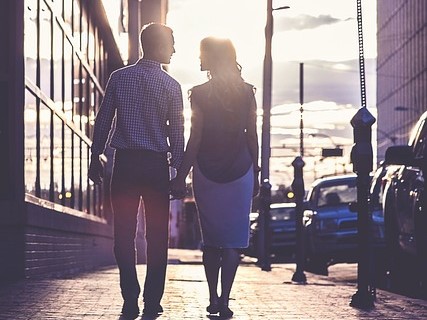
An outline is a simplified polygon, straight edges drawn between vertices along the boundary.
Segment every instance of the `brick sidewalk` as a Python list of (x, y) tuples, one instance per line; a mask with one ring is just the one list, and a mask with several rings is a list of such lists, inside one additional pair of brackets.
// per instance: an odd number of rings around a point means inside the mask
[[(427, 319), (427, 301), (409, 298), (378, 290), (374, 309), (370, 311), (359, 310), (349, 306), (352, 295), (356, 292), (356, 284), (347, 282), (331, 282), (331, 278), (306, 273), (308, 285), (292, 284), (291, 279), (295, 269), (295, 264), (273, 264), (271, 273), (263, 271), (252, 263), (246, 261), (240, 265), (232, 292), (230, 307), (235, 312), (234, 319), (348, 319)], [(118, 284), (118, 269), (112, 267), (66, 279), (25, 280), (0, 289), (0, 319), (17, 320), (23, 319), (42, 320), (60, 320), (64, 319), (81, 320), (109, 319), (119, 320), (122, 301)], [(200, 255), (199, 251), (171, 250), (165, 294), (162, 303), (165, 312), (157, 319), (207, 319), (205, 308), (208, 303), (207, 285), (203, 268), (200, 264)], [(145, 265), (138, 265), (139, 278), (143, 281)], [(211, 315), (210, 319), (219, 319)], [(149, 319), (144, 316), (137, 319)]]

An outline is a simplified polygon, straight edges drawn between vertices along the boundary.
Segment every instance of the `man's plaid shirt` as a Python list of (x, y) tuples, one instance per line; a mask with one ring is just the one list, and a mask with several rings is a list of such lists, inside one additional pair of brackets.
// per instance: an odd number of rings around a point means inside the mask
[[(178, 168), (182, 161), (184, 149), (184, 123), (182, 93), (180, 84), (161, 68), (160, 63), (145, 59), (140, 59), (136, 64), (119, 69), (112, 73), (108, 82), (100, 109), (97, 115), (94, 128), (93, 143), (91, 149), (93, 155), (98, 155), (104, 153), (110, 130), (113, 129), (110, 146), (116, 149), (141, 149), (159, 152), (170, 152), (172, 157), (171, 162), (172, 167)], [(116, 120), (115, 128), (111, 128), (115, 116)]]

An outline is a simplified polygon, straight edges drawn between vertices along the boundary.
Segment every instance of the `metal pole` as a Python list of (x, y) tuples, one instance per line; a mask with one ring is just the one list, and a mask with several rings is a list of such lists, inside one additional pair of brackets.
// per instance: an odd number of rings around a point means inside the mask
[(258, 257), (259, 263), (263, 271), (270, 271), (271, 267), (269, 247), (270, 223), (271, 185), (269, 179), (270, 142), (270, 119), (272, 87), (272, 63), (271, 46), (273, 30), (272, 0), (267, 0), (267, 17), (265, 31), (265, 52), (264, 63), (263, 86), (263, 119), (262, 126), (261, 149), (261, 174), (260, 197), (260, 251)]
[(303, 221), (303, 201), (305, 192), (304, 187), (303, 172), (303, 168), (305, 164), (303, 160), (304, 150), (304, 146), (303, 117), (304, 90), (303, 71), (303, 63), (300, 63), (300, 156), (296, 157), (292, 164), (294, 168), (294, 180), (292, 184), (292, 189), (295, 195), (296, 211), (296, 271), (291, 280), (300, 283), (306, 283), (306, 277), (304, 273), (304, 261), (305, 257), (304, 250)]
[(303, 173), (303, 168), (305, 164), (302, 157), (298, 155), (292, 163), (292, 165), (294, 168), (294, 180), (292, 184), (292, 189), (295, 195), (296, 211), (296, 270), (292, 277), (292, 281), (299, 283), (306, 284), (306, 277), (304, 273), (304, 261), (305, 257), (304, 250), (303, 220), (303, 201), (305, 192), (304, 188)]
[(128, 52), (128, 56), (129, 63), (135, 63), (140, 57), (140, 47), (139, 34), (142, 26), (141, 23), (141, 2), (137, 0), (128, 1), (129, 20), (128, 23), (128, 37), (129, 37), (128, 41), (129, 45)]
[(304, 67), (304, 63), (300, 63), (300, 156), (303, 157), (304, 155), (304, 135), (303, 114), (304, 108), (303, 110), (304, 98), (304, 85), (303, 81), (304, 81), (303, 77), (304, 71), (303, 72)]
[(358, 255), (358, 290), (352, 297), (350, 305), (356, 307), (364, 309), (372, 308), (374, 304), (375, 292), (375, 288), (373, 285), (372, 272), (372, 241), (371, 228), (372, 214), (369, 208), (369, 191), (370, 179), (369, 175), (373, 168), (373, 154), (371, 140), (371, 127), (376, 120), (369, 112), (366, 107), (362, 107), (351, 120), (351, 124), (354, 129), (354, 145), (351, 152), (351, 160), (353, 164), (353, 170), (357, 175), (357, 202), (358, 224), (358, 238), (359, 242)]
[(372, 132), (371, 128), (376, 120), (366, 108), (366, 93), (362, 25), (362, 15), (361, 0), (357, 0), (357, 17), (358, 27), (359, 49), (360, 84), (361, 92), (361, 102), (362, 106), (351, 120), (351, 124), (354, 130), (354, 145), (351, 152), (351, 158), (353, 165), (353, 170), (357, 175), (357, 201), (358, 223), (359, 254), (358, 269), (358, 290), (352, 297), (350, 304), (351, 306), (364, 309), (371, 309), (374, 305), (375, 293), (375, 289), (372, 272), (372, 237), (371, 230), (372, 214), (369, 207), (369, 191), (370, 179), (369, 174), (373, 169)]

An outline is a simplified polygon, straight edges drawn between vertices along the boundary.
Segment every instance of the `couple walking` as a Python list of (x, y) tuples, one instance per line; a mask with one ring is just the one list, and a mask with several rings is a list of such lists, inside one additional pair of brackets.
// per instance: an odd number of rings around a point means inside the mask
[[(202, 40), (200, 46), (201, 71), (207, 71), (208, 81), (191, 89), (190, 96), (192, 113), (190, 137), (184, 153), (184, 127), (182, 94), (180, 84), (161, 68), (161, 64), (169, 64), (172, 55), (175, 51), (173, 32), (168, 26), (152, 23), (142, 29), (140, 36), (143, 57), (136, 63), (113, 72), (108, 82), (103, 100), (95, 121), (89, 177), (96, 184), (102, 183), (103, 169), (99, 156), (104, 152), (111, 132), (110, 144), (115, 151), (111, 188), (111, 201), (114, 214), (114, 253), (119, 268), (121, 293), (124, 300), (122, 311), (124, 317), (134, 320), (139, 314), (138, 299), (141, 291), (135, 267), (135, 240), (138, 208), (141, 197), (144, 205), (147, 256), (146, 275), (143, 289), (144, 315), (156, 316), (162, 313), (161, 299), (164, 291), (167, 264), (169, 219), (169, 197), (184, 198), (186, 189), (185, 180), (192, 167), (194, 193), (199, 214), (203, 245), (203, 263), (209, 290), (209, 304), (206, 309), (209, 314), (218, 314), (224, 318), (232, 317), (233, 313), (229, 307), (229, 298), (240, 257), (239, 249), (248, 246), (249, 218), (252, 197), (258, 193), (258, 142), (256, 130), (256, 105), (253, 87), (242, 80), (240, 66), (236, 60), (236, 52), (230, 40), (209, 37)], [(169, 180), (169, 165), (177, 170), (176, 178)]]

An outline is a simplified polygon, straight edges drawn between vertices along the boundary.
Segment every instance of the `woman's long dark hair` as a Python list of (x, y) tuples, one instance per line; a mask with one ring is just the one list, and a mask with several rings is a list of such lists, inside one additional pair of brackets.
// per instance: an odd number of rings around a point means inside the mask
[(245, 87), (245, 83), (241, 75), (241, 67), (236, 60), (236, 51), (230, 39), (226, 39), (211, 37), (207, 37), (202, 40), (200, 46), (201, 51), (206, 57), (209, 62), (208, 70), (208, 75), (212, 88), (211, 93), (221, 101), (223, 106), (227, 111), (234, 112), (233, 106), (246, 92)]

